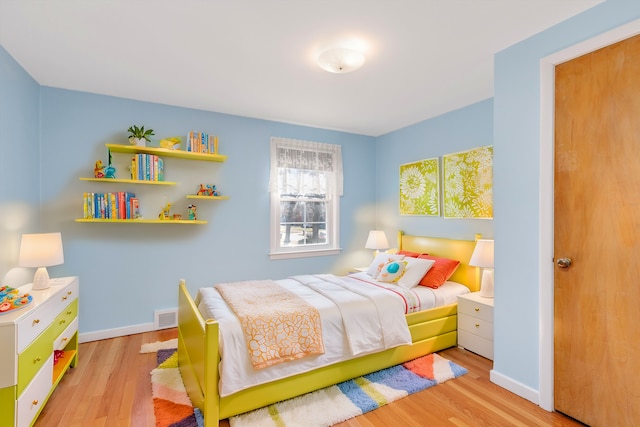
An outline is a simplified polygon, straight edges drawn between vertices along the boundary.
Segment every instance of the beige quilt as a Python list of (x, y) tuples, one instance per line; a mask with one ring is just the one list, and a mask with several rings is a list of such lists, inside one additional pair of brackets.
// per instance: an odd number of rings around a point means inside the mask
[(251, 363), (256, 370), (284, 362), (312, 355), (324, 353), (320, 315), (317, 309), (300, 297), (271, 280), (260, 280), (218, 284), (215, 287), (239, 319), (245, 336)]

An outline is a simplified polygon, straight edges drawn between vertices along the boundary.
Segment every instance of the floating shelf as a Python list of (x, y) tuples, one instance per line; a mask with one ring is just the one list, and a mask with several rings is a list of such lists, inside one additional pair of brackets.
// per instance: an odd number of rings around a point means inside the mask
[(213, 196), (193, 195), (187, 195), (186, 197), (189, 199), (193, 199), (212, 200), (227, 200), (231, 197), (227, 196)]
[(157, 181), (145, 180), (123, 179), (99, 178), (80, 178), (80, 180), (85, 181), (101, 182), (114, 183), (127, 183), (132, 184), (155, 185), (164, 185), (173, 186), (177, 184), (176, 182), (168, 181)]
[(75, 222), (90, 223), (116, 223), (123, 224), (121, 223), (132, 224), (207, 224), (207, 220), (177, 220), (169, 219), (171, 220), (148, 219), (112, 219), (90, 218), (79, 218), (74, 220)]
[(191, 160), (196, 160), (214, 162), (225, 162), (228, 157), (224, 155), (205, 153), (199, 153), (180, 150), (173, 150), (157, 147), (150, 147), (130, 145), (114, 144), (106, 144), (106, 147), (113, 152), (128, 153), (139, 153), (154, 154), (159, 156), (179, 158)]

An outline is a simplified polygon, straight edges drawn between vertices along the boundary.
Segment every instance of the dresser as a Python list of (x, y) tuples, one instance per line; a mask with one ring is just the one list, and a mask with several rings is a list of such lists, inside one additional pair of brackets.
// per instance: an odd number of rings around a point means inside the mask
[(480, 297), (479, 292), (469, 293), (458, 297), (458, 345), (463, 348), (478, 354), (493, 361), (493, 298)]
[(79, 281), (78, 277), (65, 277), (50, 280), (51, 286), (43, 290), (31, 290), (30, 284), (20, 288), (22, 293), (29, 293), (33, 298), (32, 302), (26, 307), (8, 312), (0, 315), (0, 385), (0, 410), (2, 426), (29, 426), (33, 423), (56, 386), (68, 369), (76, 365), (78, 354), (78, 311)]

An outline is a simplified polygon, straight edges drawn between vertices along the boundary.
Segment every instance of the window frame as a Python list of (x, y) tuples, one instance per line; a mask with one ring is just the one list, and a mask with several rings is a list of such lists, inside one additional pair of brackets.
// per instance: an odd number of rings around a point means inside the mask
[[(270, 206), (270, 250), (269, 255), (271, 260), (334, 255), (340, 254), (341, 249), (339, 245), (340, 215), (340, 197), (342, 192), (341, 149), (339, 145), (326, 144), (273, 137), (271, 141), (271, 163)], [(340, 168), (339, 174), (335, 169), (332, 173), (334, 182), (338, 175), (340, 180), (339, 185), (334, 185), (334, 189), (328, 189), (323, 200), (326, 204), (325, 220), (326, 224), (325, 233), (327, 243), (298, 246), (281, 246), (281, 202), (285, 199), (290, 199), (290, 197), (283, 198), (276, 189), (278, 172), (273, 170), (275, 166), (278, 170), (276, 159), (278, 148), (290, 148), (320, 152), (331, 152), (334, 156), (334, 167)]]

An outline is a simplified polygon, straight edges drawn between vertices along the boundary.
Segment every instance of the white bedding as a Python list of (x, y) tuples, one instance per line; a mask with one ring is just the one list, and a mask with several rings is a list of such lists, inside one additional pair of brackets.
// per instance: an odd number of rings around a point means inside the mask
[[(195, 301), (204, 318), (216, 318), (220, 326), (220, 395), (224, 397), (247, 388), (355, 357), (410, 343), (411, 341), (404, 314), (413, 307), (423, 310), (454, 303), (457, 295), (470, 292), (465, 286), (449, 281), (436, 290), (420, 286), (409, 291), (403, 290), (405, 295), (398, 295), (398, 286), (373, 280), (365, 273), (357, 273), (349, 276), (317, 275), (296, 276), (275, 281), (295, 293), (318, 309), (321, 316), (325, 353), (307, 357), (257, 370), (252, 367), (239, 321), (214, 287), (200, 288)], [(364, 311), (377, 312), (377, 321), (361, 321)], [(338, 288), (340, 297), (327, 297), (329, 288)], [(348, 331), (344, 326), (342, 312), (348, 317)], [(348, 295), (354, 291), (353, 297)]]

